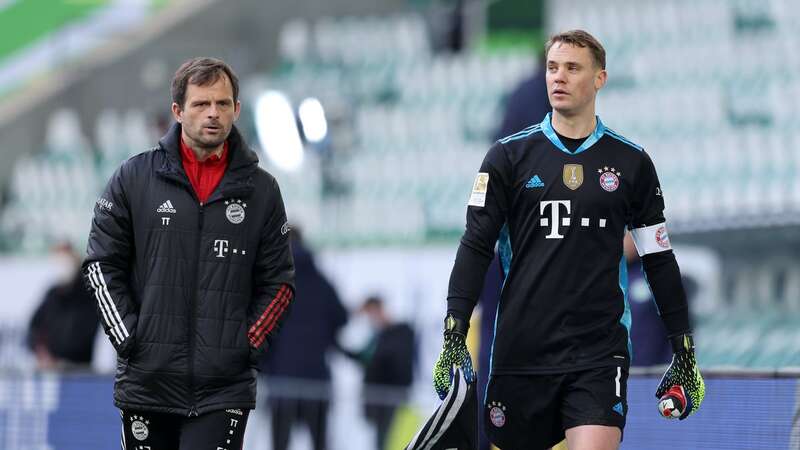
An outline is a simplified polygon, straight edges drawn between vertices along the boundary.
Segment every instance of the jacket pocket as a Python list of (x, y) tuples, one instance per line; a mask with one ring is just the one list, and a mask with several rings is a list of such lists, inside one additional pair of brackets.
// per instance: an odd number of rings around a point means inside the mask
[(130, 359), (136, 346), (136, 329), (134, 328), (127, 338), (116, 348), (118, 356), (126, 360)]
[(247, 348), (249, 361), (248, 360), (249, 367), (254, 368), (258, 368), (259, 364), (259, 354), (256, 349), (252, 347), (250, 343), (249, 334), (249, 327), (245, 321), (243, 329), (243, 341), (246, 348)]

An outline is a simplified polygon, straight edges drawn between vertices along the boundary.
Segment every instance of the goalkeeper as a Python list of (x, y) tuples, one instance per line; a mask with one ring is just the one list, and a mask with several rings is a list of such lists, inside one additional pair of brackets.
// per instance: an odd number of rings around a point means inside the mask
[(546, 82), (552, 110), (543, 121), (495, 143), (486, 156), (475, 181), (468, 204), (466, 230), (460, 243), (450, 279), (443, 349), (434, 369), (434, 385), (440, 397), (446, 396), (454, 366), (461, 366), (468, 378), (474, 378), (469, 355), (464, 344), (470, 318), (497, 240), (506, 278), (497, 312), (490, 363), (490, 377), (484, 404), (485, 430), (490, 440), (503, 450), (546, 449), (566, 438), (570, 450), (610, 450), (619, 448), (627, 412), (626, 390), (631, 354), (626, 265), (623, 256), (623, 236), (630, 229), (656, 302), (674, 348), (673, 361), (655, 392), (664, 416), (686, 418), (699, 408), (704, 396), (704, 384), (696, 364), (686, 297), (666, 229), (663, 194), (651, 159), (641, 147), (607, 127), (595, 114), (595, 97), (607, 80), (604, 47), (592, 36), (581, 29), (554, 35), (546, 44)]

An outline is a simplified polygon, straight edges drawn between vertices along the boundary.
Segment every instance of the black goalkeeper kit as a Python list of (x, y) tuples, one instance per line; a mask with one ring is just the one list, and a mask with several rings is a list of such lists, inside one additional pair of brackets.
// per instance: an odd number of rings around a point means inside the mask
[(483, 276), (499, 240), (499, 250), (506, 277), (497, 313), (491, 360), (491, 375), (555, 374), (607, 366), (628, 367), (631, 354), (629, 335), (631, 321), (627, 298), (626, 264), (623, 258), (623, 240), (626, 230), (631, 230), (663, 319), (671, 336), (689, 331), (687, 303), (665, 225), (663, 193), (652, 161), (642, 148), (605, 126), (598, 116), (595, 130), (574, 149), (568, 149), (552, 127), (549, 113), (543, 122), (496, 142), (487, 154), (474, 183), (467, 212), (467, 226), (459, 248), (450, 281), (447, 310), (454, 316), (468, 318), (479, 296)]

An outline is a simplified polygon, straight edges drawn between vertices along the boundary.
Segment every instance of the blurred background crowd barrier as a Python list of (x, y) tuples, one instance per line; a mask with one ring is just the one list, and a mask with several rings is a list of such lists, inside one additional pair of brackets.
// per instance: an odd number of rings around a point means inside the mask
[[(759, 450), (796, 449), (800, 443), (800, 427), (794, 414), (800, 393), (797, 374), (740, 373), (736, 374), (710, 371), (705, 375), (709, 393), (701, 413), (686, 422), (666, 422), (657, 415), (652, 392), (661, 375), (631, 375), (628, 388), (629, 411), (622, 449), (639, 450), (655, 450), (667, 447), (682, 449), (740, 449)], [(11, 449), (37, 449), (81, 450), (89, 448), (114, 448), (119, 445), (120, 433), (119, 414), (108, 401), (112, 393), (112, 382), (108, 377), (92, 375), (29, 375), (13, 377), (0, 376), (0, 446)], [(332, 396), (324, 395), (307, 385), (266, 383), (259, 398), (259, 405), (267, 405), (274, 388), (284, 397), (331, 401), (329, 448), (354, 449), (372, 449), (372, 433), (363, 416), (353, 406), (362, 402), (362, 396), (344, 386), (337, 386)], [(400, 403), (399, 412), (390, 432), (388, 448), (402, 448), (432, 409), (419, 411)], [(270, 437), (271, 419), (268, 408), (261, 406), (249, 418), (245, 444), (246, 449), (272, 449)], [(298, 425), (290, 449), (313, 449), (310, 432)], [(380, 394), (376, 397), (392, 403)]]
[[(699, 364), (708, 373), (708, 396), (700, 412), (687, 422), (669, 423), (657, 418), (653, 396), (659, 368), (636, 369), (630, 380), (630, 414), (622, 448), (741, 449), (799, 449), (800, 291), (800, 7), (795, 0), (341, 0), (313, 1), (197, 0), (0, 1), (0, 313), (0, 449), (113, 448), (118, 440), (118, 414), (110, 403), (114, 353), (99, 332), (88, 361), (63, 363), (46, 351), (44, 332), (32, 326), (43, 299), (63, 296), (75, 268), (61, 248), (68, 244), (83, 254), (94, 202), (112, 171), (127, 157), (152, 147), (169, 124), (169, 83), (173, 70), (189, 56), (221, 56), (238, 72), (242, 83), (239, 127), (281, 187), (290, 221), (302, 227), (308, 247), (352, 318), (337, 336), (337, 345), (352, 352), (370, 342), (372, 329), (360, 308), (367, 297), (379, 295), (389, 317), (413, 329), (416, 350), (411, 388), (397, 403), (387, 446), (393, 450), (436, 405), (430, 377), (439, 350), (448, 276), (465, 220), (465, 207), (474, 176), (489, 145), (499, 135), (511, 92), (524, 88), (541, 70), (542, 43), (550, 32), (582, 27), (597, 36), (607, 49), (609, 82), (598, 97), (598, 113), (606, 124), (645, 147), (659, 169), (676, 256), (690, 289)], [(375, 430), (364, 414), (363, 371), (357, 359), (332, 350), (330, 386), (299, 380), (262, 379), (258, 412), (249, 428), (245, 449), (271, 449), (268, 392), (278, 397), (300, 392), (330, 405), (325, 439), (332, 449), (372, 449)], [(652, 304), (645, 281), (632, 279), (629, 296), (634, 304)], [(313, 448), (309, 432), (295, 427), (290, 449)]]

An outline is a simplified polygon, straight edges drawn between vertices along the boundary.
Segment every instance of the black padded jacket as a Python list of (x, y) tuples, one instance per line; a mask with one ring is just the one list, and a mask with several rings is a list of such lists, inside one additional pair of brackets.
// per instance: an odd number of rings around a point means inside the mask
[(175, 124), (154, 149), (130, 158), (115, 172), (96, 204), (83, 271), (87, 285), (97, 304), (103, 328), (117, 351), (118, 359), (114, 392), (114, 404), (121, 409), (156, 411), (190, 416), (221, 409), (255, 407), (257, 361), (285, 315), (294, 294), (294, 269), (288, 238), (288, 223), (279, 187), (271, 175), (258, 167), (258, 156), (249, 149), (234, 126), (228, 141), (228, 166), (218, 186), (205, 204), (199, 202), (182, 166), (180, 151), (181, 125)]

